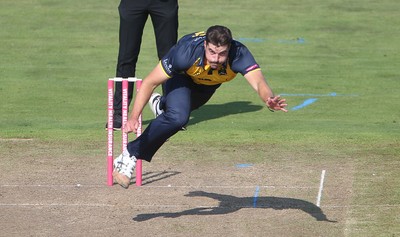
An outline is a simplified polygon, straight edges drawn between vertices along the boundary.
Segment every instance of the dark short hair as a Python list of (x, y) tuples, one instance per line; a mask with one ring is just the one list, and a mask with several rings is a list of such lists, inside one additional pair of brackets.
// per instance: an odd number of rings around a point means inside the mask
[(217, 25), (209, 27), (206, 33), (206, 37), (205, 39), (207, 43), (210, 43), (217, 46), (221, 46), (230, 45), (232, 40), (232, 35), (230, 29), (224, 26)]

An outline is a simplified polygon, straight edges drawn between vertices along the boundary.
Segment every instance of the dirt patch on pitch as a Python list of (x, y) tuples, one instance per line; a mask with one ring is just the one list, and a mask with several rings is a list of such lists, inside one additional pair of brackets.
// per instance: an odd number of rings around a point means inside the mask
[[(106, 166), (105, 150), (96, 149), (96, 144), (61, 144), (27, 140), (22, 144), (16, 140), (0, 140), (0, 146), (2, 157), (0, 164), (1, 171), (0, 196), (0, 224), (3, 236), (60, 236), (109, 236), (114, 235), (133, 236), (265, 236), (267, 232), (269, 236), (343, 236), (347, 207), (351, 194), (352, 164), (338, 158), (317, 160), (310, 158), (308, 154), (275, 153), (274, 148), (267, 151), (261, 149), (225, 149), (222, 154), (228, 158), (214, 157), (201, 158), (204, 154), (182, 153), (196, 148), (170, 142), (159, 152), (152, 163), (143, 163), (143, 187), (137, 187), (133, 183), (129, 189), (123, 189), (116, 185), (112, 187), (106, 186)], [(316, 202), (322, 170), (326, 170), (326, 178), (320, 207), (316, 207)], [(218, 155), (219, 147), (207, 147), (207, 149)], [(179, 147), (180, 156), (173, 157)], [(266, 155), (261, 163), (260, 154)], [(205, 147), (199, 147), (200, 152)], [(185, 155), (190, 158), (182, 159)]]

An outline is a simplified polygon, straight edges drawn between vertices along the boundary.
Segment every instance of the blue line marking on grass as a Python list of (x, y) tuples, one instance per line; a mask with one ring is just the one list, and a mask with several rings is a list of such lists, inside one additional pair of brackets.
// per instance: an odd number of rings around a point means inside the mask
[(304, 44), (305, 42), (306, 41), (302, 38), (298, 38), (294, 39), (286, 40), (284, 39), (278, 40), (278, 43), (289, 44)]
[(236, 168), (247, 168), (253, 166), (252, 164), (238, 164), (237, 163)]
[(259, 186), (256, 186), (256, 189), (254, 195), (253, 202), (253, 206), (255, 209), (257, 205), (257, 201), (259, 193)]
[(356, 94), (338, 94), (335, 92), (330, 92), (332, 93), (322, 94), (293, 94), (283, 93), (279, 95), (282, 96), (300, 96), (298, 97), (304, 96), (321, 97), (328, 97), (345, 96), (359, 96)]
[[(347, 96), (359, 96), (356, 94), (339, 94), (335, 92), (330, 92), (332, 93), (322, 94), (306, 94), (308, 93), (300, 94), (295, 94), (285, 93), (281, 93), (280, 96), (288, 97), (289, 96), (306, 97), (310, 96), (315, 97), (328, 97)], [(311, 98), (306, 100), (301, 104), (292, 108), (291, 110), (298, 110), (307, 106), (313, 103), (318, 99), (314, 98)]]
[(242, 38), (235, 39), (241, 42), (259, 43), (261, 43), (267, 41), (274, 42), (282, 44), (304, 44), (306, 39), (299, 37), (295, 39), (280, 39), (276, 40), (257, 38), (246, 38), (240, 37)]
[(247, 42), (260, 43), (265, 41), (264, 39), (258, 38), (238, 38), (237, 40), (241, 42)]
[(315, 98), (309, 98), (311, 99), (307, 99), (301, 104), (292, 108), (291, 110), (298, 110), (307, 106), (315, 102), (316, 101), (318, 100)]

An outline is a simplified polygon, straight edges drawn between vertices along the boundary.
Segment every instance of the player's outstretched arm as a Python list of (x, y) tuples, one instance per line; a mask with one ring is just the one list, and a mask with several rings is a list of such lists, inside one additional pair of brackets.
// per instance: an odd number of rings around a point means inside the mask
[(288, 112), (286, 108), (287, 104), (286, 103), (286, 99), (283, 99), (279, 96), (275, 96), (272, 90), (267, 83), (261, 71), (262, 70), (256, 70), (249, 72), (244, 75), (244, 76), (253, 89), (256, 91), (261, 99), (271, 111), (280, 110), (284, 112)]

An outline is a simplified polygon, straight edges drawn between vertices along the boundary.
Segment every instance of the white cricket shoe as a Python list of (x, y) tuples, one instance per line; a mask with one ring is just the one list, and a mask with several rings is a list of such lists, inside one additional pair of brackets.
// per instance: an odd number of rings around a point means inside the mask
[(161, 95), (157, 93), (153, 93), (150, 98), (148, 103), (150, 107), (150, 108), (153, 113), (155, 117), (156, 118), (164, 112), (161, 108), (160, 110), (160, 103)]
[[(156, 118), (163, 113), (164, 113), (164, 110), (160, 109), (160, 105), (161, 95), (158, 93), (153, 93), (150, 98), (148, 103), (150, 108), (153, 113), (155, 117)], [(187, 129), (184, 125), (181, 129), (181, 131), (186, 131)]]
[(115, 181), (123, 187), (128, 188), (131, 180), (133, 171), (136, 165), (137, 158), (135, 156), (131, 156), (127, 150), (123, 150), (125, 151), (113, 161), (114, 167), (113, 178), (114, 176)]

